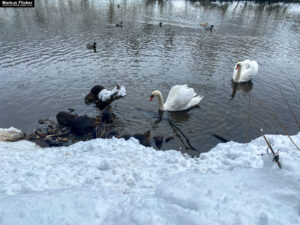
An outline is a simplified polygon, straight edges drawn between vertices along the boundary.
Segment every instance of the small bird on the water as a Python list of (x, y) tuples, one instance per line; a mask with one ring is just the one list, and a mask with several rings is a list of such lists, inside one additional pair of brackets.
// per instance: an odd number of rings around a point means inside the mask
[(122, 21), (118, 24), (116, 24), (116, 27), (123, 27), (123, 22)]
[(214, 26), (214, 25), (209, 26), (211, 27), (207, 27), (207, 26), (203, 28), (206, 30), (212, 31)]
[(86, 47), (87, 45), (87, 49), (96, 49), (96, 43), (92, 43), (94, 44), (87, 44)]

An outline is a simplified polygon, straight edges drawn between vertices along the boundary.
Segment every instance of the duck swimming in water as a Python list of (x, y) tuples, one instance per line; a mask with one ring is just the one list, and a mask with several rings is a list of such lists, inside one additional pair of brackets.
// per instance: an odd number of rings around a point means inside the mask
[(92, 43), (94, 44), (87, 44), (86, 47), (87, 45), (87, 49), (96, 49), (96, 43)]
[(120, 138), (124, 138), (126, 140), (130, 139), (132, 137), (138, 140), (140, 144), (145, 146), (147, 147), (151, 146), (151, 131), (149, 130), (147, 131), (143, 134), (139, 133), (132, 135), (125, 134), (120, 137)]
[(211, 27), (207, 27), (207, 26), (203, 28), (206, 30), (212, 31), (214, 26), (214, 25), (209, 26)]
[(123, 22), (122, 21), (118, 24), (116, 24), (116, 27), (123, 27)]
[(92, 118), (85, 116), (77, 116), (79, 117), (75, 117), (71, 122), (71, 132), (76, 135), (81, 136), (86, 134), (89, 132), (90, 132), (100, 123), (98, 119), (96, 118)]

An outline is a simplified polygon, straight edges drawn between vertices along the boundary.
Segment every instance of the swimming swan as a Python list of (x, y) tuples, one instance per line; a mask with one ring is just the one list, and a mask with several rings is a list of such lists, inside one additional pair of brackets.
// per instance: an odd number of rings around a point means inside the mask
[(239, 62), (235, 65), (233, 75), (233, 81), (237, 83), (246, 82), (250, 81), (254, 75), (256, 75), (258, 71), (258, 64), (256, 61), (246, 60), (245, 61)]
[(151, 93), (150, 102), (155, 97), (153, 96), (158, 96), (159, 106), (159, 110), (164, 111), (179, 111), (186, 110), (200, 103), (200, 102), (204, 96), (197, 96), (197, 93), (195, 93), (193, 88), (189, 88), (186, 84), (184, 85), (176, 85), (170, 90), (169, 94), (165, 103), (163, 103), (163, 97), (160, 91), (156, 90)]

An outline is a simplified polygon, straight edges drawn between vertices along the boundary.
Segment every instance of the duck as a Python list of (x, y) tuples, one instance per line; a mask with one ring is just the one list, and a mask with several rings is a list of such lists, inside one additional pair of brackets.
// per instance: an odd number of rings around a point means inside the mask
[(71, 123), (73, 119), (75, 119), (76, 116), (74, 114), (67, 112), (61, 111), (57, 113), (56, 118), (58, 122), (59, 125), (64, 126), (71, 126)]
[(13, 127), (9, 127), (11, 128), (0, 128), (0, 142), (13, 142), (21, 140), (25, 138), (26, 136), (27, 135), (20, 130)]
[(87, 49), (96, 49), (96, 43), (92, 43), (94, 44), (87, 44), (86, 47), (87, 45)]
[(146, 147), (152, 146), (151, 145), (151, 131), (149, 130), (144, 133), (142, 135), (141, 133), (137, 133), (133, 135), (125, 134), (120, 137), (121, 138), (125, 139), (126, 140), (130, 139), (132, 137), (138, 140), (140, 144), (145, 146)]
[(152, 146), (151, 145), (151, 131), (149, 130), (147, 131), (143, 134), (138, 133), (133, 135), (134, 138), (138, 140), (140, 144), (145, 146), (146, 147)]
[(167, 99), (165, 103), (163, 101), (163, 97), (160, 91), (156, 90), (152, 92), (150, 97), (150, 101), (152, 101), (155, 96), (158, 96), (159, 108), (160, 111), (181, 111), (189, 109), (199, 104), (201, 100), (202, 100), (204, 96), (197, 95), (194, 90), (193, 88), (189, 88), (188, 85), (184, 84), (185, 85), (176, 85), (172, 87), (168, 95)]
[(102, 85), (97, 85), (93, 86), (89, 93), (86, 95), (85, 99), (85, 103), (88, 104), (95, 102), (98, 100), (99, 100), (98, 95), (101, 91), (105, 89)]
[(212, 31), (214, 26), (215, 25), (211, 25), (210, 27), (205, 26), (204, 29), (207, 30)]
[(234, 68), (233, 75), (233, 82), (237, 83), (248, 82), (257, 74), (258, 70), (258, 65), (257, 61), (245, 60), (243, 61), (241, 63), (241, 61), (236, 64)]
[(164, 137), (160, 135), (156, 136), (153, 137), (153, 138), (155, 142), (157, 148), (160, 149), (161, 149), (162, 145), (163, 145)]
[(103, 109), (107, 106), (109, 105), (115, 100), (119, 98), (122, 98), (126, 96), (126, 90), (124, 86), (119, 84), (116, 84), (116, 87), (112, 90), (110, 91), (106, 89), (101, 85), (95, 85), (86, 96), (85, 98), (85, 102), (86, 104), (95, 103), (98, 108)]
[(79, 117), (75, 117), (71, 122), (71, 132), (76, 135), (81, 136), (82, 136), (90, 132), (92, 132), (95, 127), (100, 124), (100, 121), (96, 118), (91, 118), (87, 116), (77, 116)]
[(123, 22), (122, 21), (118, 24), (116, 24), (116, 27), (123, 27)]
[(106, 124), (112, 123), (113, 119), (112, 111), (112, 107), (109, 105), (105, 108), (106, 109), (102, 111), (101, 118), (102, 123), (108, 123)]

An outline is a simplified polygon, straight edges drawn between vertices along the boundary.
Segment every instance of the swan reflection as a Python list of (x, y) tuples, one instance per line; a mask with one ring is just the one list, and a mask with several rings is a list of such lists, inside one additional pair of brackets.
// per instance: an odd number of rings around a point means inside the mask
[(231, 97), (233, 100), (235, 96), (237, 91), (241, 90), (245, 93), (247, 93), (251, 91), (253, 87), (253, 82), (251, 81), (243, 83), (236, 83), (232, 81), (231, 85), (232, 87), (232, 92)]

